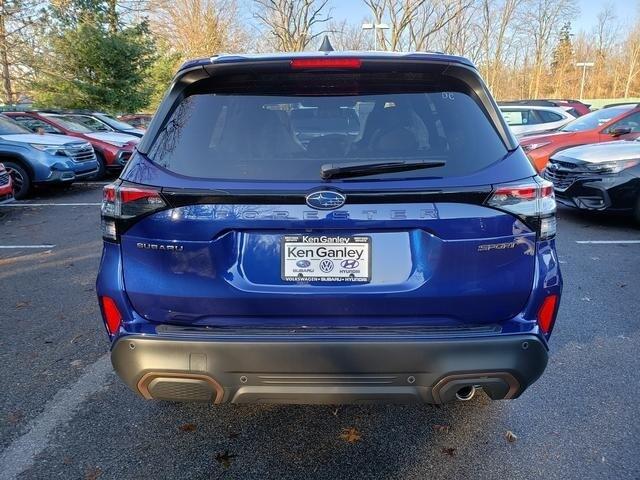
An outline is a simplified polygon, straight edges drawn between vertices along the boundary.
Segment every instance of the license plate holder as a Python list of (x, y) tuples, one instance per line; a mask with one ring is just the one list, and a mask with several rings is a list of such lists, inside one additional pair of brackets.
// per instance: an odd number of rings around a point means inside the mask
[(371, 237), (359, 235), (350, 236), (336, 235), (284, 235), (281, 241), (281, 279), (288, 282), (322, 282), (345, 283), (366, 283), (371, 281)]

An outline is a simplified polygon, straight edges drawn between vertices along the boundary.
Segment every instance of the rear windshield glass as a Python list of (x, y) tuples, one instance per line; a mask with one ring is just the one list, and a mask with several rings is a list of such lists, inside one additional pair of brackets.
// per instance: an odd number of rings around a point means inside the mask
[(175, 109), (154, 142), (149, 152), (150, 160), (178, 174), (203, 178), (237, 180), (274, 180), (315, 181), (320, 180), (321, 165), (388, 160), (430, 160), (447, 162), (443, 167), (405, 172), (380, 173), (358, 179), (436, 177), (464, 175), (477, 171), (503, 158), (508, 151), (490, 121), (476, 101), (466, 92), (448, 90), (341, 94), (325, 91), (317, 95), (308, 95), (308, 88), (298, 95), (216, 92), (195, 93), (183, 99)]

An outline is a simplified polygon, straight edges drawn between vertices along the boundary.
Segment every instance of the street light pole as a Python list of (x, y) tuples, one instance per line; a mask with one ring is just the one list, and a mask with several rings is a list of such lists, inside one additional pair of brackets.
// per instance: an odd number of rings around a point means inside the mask
[(374, 51), (377, 51), (377, 34), (376, 30), (385, 30), (390, 28), (387, 24), (381, 23), (377, 24), (369, 23), (364, 23), (366, 24), (362, 24), (362, 29), (365, 30), (372, 30), (374, 38)]
[(582, 75), (580, 93), (580, 99), (582, 102), (583, 98), (584, 88), (586, 76), (586, 69), (589, 67), (593, 67), (595, 63), (591, 62), (579, 62), (575, 64), (578, 67), (582, 67), (583, 70)]

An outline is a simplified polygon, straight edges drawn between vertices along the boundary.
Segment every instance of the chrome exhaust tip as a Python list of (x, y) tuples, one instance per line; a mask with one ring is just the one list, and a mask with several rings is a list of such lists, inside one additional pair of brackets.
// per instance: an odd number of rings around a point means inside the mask
[(462, 401), (468, 401), (472, 399), (474, 397), (476, 390), (475, 386), (466, 386), (461, 388), (456, 392), (456, 396), (457, 400)]

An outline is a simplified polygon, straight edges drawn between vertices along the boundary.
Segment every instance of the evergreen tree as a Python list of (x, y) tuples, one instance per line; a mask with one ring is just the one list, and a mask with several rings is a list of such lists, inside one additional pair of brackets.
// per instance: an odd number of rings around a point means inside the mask
[(154, 59), (154, 43), (146, 22), (122, 27), (109, 1), (95, 0), (75, 0), (65, 4), (65, 8), (59, 8), (54, 5), (51, 9), (52, 26), (50, 36), (51, 52), (42, 68), (40, 78), (33, 85), (34, 96), (37, 103), (47, 107), (96, 109), (115, 113), (139, 111), (149, 104), (152, 88), (145, 80)]

